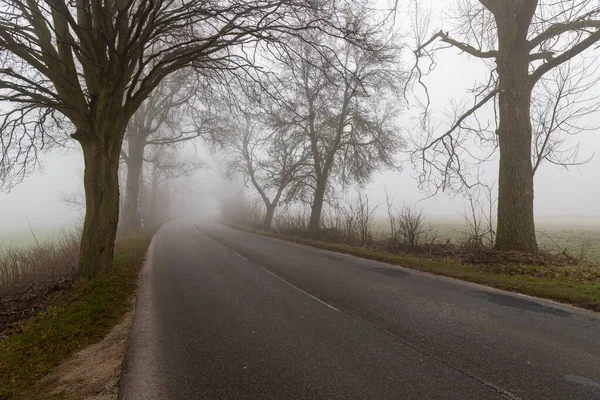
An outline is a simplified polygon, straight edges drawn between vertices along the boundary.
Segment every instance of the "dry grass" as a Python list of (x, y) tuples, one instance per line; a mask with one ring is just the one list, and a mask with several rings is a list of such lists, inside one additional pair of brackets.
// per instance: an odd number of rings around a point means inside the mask
[(79, 244), (79, 237), (77, 233), (64, 231), (61, 235), (49, 240), (21, 246), (5, 246), (0, 248), (0, 342), (14, 333), (20, 332), (27, 321), (34, 317), (37, 313), (45, 311), (63, 296), (64, 292), (72, 288), (76, 269)]
[(18, 292), (19, 288), (34, 284), (39, 285), (43, 283), (56, 282), (71, 278), (75, 273), (79, 246), (79, 235), (75, 232), (65, 232), (52, 239), (25, 246), (8, 246), (0, 245), (0, 294), (8, 292)]

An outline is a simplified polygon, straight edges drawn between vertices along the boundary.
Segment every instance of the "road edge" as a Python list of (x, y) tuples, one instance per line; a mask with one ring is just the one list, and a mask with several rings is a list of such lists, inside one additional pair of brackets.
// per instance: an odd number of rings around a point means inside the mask
[(597, 312), (594, 308), (588, 308), (546, 297), (542, 297), (531, 294), (490, 285), (483, 283), (419, 269), (374, 258), (365, 257), (338, 249), (330, 249), (321, 247), (321, 245), (336, 245), (325, 242), (316, 242), (312, 245), (310, 240), (304, 240), (301, 238), (288, 237), (274, 233), (261, 231), (236, 225), (221, 223), (222, 226), (242, 232), (302, 247), (361, 260), (366, 260), (399, 269), (406, 272), (414, 273), (438, 279), (452, 282), (507, 295), (511, 295), (538, 302), (539, 303), (548, 303), (554, 307), (567, 309), (583, 313), (597, 318), (600, 314), (600, 308)]

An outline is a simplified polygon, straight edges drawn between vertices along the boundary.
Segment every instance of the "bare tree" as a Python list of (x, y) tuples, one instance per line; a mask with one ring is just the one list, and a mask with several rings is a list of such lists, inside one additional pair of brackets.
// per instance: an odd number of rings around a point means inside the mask
[[(325, 195), (333, 177), (344, 183), (355, 181), (363, 183), (380, 167), (395, 167), (394, 155), (403, 145), (399, 129), (393, 121), (399, 110), (398, 95), (403, 77), (399, 64), (399, 49), (374, 30), (362, 46), (321, 36), (312, 37), (307, 41), (297, 41), (284, 50), (278, 57), (282, 86), (282, 106), (272, 115), (276, 126), (283, 130), (292, 131), (304, 138), (311, 153), (311, 172), (306, 184), (311, 194), (311, 214), (309, 229), (314, 231), (319, 229)], [(346, 24), (350, 26), (366, 24), (365, 10), (346, 14)], [(313, 42), (326, 43), (326, 48), (317, 49), (309, 44)]]
[[(475, 85), (472, 91), (474, 99), (469, 108), (458, 107), (449, 127), (442, 135), (433, 135), (429, 125), (425, 144), (415, 153), (424, 172), (423, 179), (434, 182), (439, 189), (447, 186), (449, 176), (454, 174), (464, 181), (465, 162), (460, 157), (469, 154), (469, 136), (475, 135), (481, 143), (489, 142), (498, 146), (500, 154), (499, 164), (497, 228), (496, 249), (537, 251), (533, 206), (534, 193), (532, 155), (533, 132), (531, 107), (533, 91), (546, 75), (597, 44), (600, 39), (600, 7), (595, 0), (570, 0), (547, 1), (535, 0), (461, 0), (458, 4), (454, 27), (451, 32), (439, 31), (427, 39), (426, 19), (418, 19), (416, 61), (412, 76), (422, 87), (424, 74), (419, 64), (419, 59), (428, 58), (430, 70), (435, 66), (435, 52), (450, 47), (456, 48), (470, 56), (483, 60), (490, 70), (489, 79)], [(491, 107), (497, 119), (491, 124), (482, 123), (477, 116), (478, 110)], [(446, 157), (446, 162), (434, 161), (440, 157)], [(442, 176), (438, 181), (433, 177), (436, 172)]]
[(121, 156), (127, 168), (124, 205), (120, 221), (120, 229), (124, 235), (140, 228), (139, 201), (140, 196), (141, 178), (145, 150), (147, 146), (172, 146), (207, 135), (205, 126), (209, 124), (210, 114), (205, 105), (200, 102), (198, 94), (203, 92), (198, 80), (191, 76), (188, 71), (178, 71), (165, 79), (149, 96), (135, 112), (128, 125), (125, 137), (127, 148), (122, 150)]
[(301, 137), (282, 129), (273, 130), (258, 117), (247, 112), (241, 112), (239, 116), (232, 120), (232, 126), (225, 135), (225, 148), (235, 153), (229, 163), (229, 175), (241, 174), (246, 185), (251, 184), (260, 196), (265, 205), (265, 215), (263, 221), (264, 229), (270, 229), (275, 211), (280, 202), (292, 199), (301, 182), (300, 177), (307, 158), (307, 152)]
[(143, 175), (146, 177), (143, 182), (148, 187), (141, 200), (146, 203), (146, 208), (144, 221), (145, 225), (157, 225), (164, 221), (165, 217), (169, 211), (169, 200), (171, 197), (171, 189), (181, 180), (189, 178), (192, 174), (205, 166), (204, 162), (194, 157), (184, 157), (175, 149), (163, 146), (153, 148), (148, 157), (144, 159), (148, 171)]
[(4, 174), (25, 171), (34, 156), (39, 144), (45, 142), (48, 132), (68, 128), (83, 150), (85, 167), (86, 216), (82, 234), (79, 262), (79, 276), (92, 277), (97, 271), (108, 269), (112, 262), (119, 207), (118, 165), (124, 134), (130, 118), (157, 85), (172, 72), (188, 67), (215, 73), (243, 70), (252, 64), (251, 55), (239, 50), (241, 45), (251, 47), (262, 41), (280, 41), (301, 29), (329, 26), (330, 18), (316, 16), (308, 11), (328, 12), (327, 4), (307, 0), (227, 0), (223, 1), (187, 0), (180, 2), (157, 0), (136, 0), (121, 2), (95, 2), (88, 0), (41, 0), (37, 1), (1, 0), (0, 27), (0, 101), (8, 102), (10, 109), (2, 113), (2, 155), (0, 171)]

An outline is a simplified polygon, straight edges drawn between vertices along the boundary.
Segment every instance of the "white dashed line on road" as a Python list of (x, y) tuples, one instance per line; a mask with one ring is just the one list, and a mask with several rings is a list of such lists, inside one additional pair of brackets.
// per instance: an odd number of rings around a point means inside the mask
[(335, 307), (316, 297), (307, 292), (291, 283), (283, 278), (266, 269), (263, 268), (264, 271), (284, 282), (293, 287), (299, 291), (319, 302), (332, 309), (338, 312), (341, 311)]

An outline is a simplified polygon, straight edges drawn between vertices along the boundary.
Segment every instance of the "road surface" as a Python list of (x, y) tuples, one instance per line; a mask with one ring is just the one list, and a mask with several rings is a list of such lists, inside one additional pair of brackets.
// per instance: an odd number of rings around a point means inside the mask
[(596, 313), (344, 255), (322, 251), (214, 225), (177, 221), (165, 225), (156, 235), (144, 269), (118, 397), (125, 400), (152, 399), (512, 399), (600, 399), (600, 317)]

